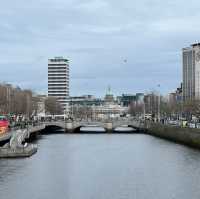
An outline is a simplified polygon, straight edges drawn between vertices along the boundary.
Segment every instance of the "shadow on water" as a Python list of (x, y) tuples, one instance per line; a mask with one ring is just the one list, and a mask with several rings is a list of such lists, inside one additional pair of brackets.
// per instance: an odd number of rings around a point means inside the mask
[(49, 126), (47, 127), (43, 130), (41, 132), (42, 135), (47, 134), (45, 135), (52, 134), (64, 134), (65, 132), (66, 131), (62, 128), (55, 126)]

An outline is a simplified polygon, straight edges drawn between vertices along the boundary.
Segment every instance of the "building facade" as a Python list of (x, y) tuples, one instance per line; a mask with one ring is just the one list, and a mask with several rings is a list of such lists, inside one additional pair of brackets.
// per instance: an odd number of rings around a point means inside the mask
[(76, 118), (76, 119), (93, 120), (107, 119), (118, 118), (122, 115), (126, 114), (128, 110), (128, 107), (123, 107), (115, 101), (114, 96), (110, 94), (106, 94), (106, 96), (102, 99), (94, 97), (96, 96), (88, 95), (71, 97), (67, 100), (69, 105), (67, 113), (69, 113), (69, 117)]
[(136, 101), (136, 96), (131, 94), (122, 94), (122, 96), (119, 96), (117, 97), (118, 101), (119, 104), (124, 107), (129, 107), (131, 104), (132, 103)]
[(118, 96), (117, 99), (118, 104), (119, 104), (124, 107), (128, 107), (132, 104), (143, 104), (144, 102), (144, 94), (142, 93), (136, 93), (135, 95), (129, 94), (122, 94), (122, 96)]
[(48, 97), (56, 97), (63, 107), (65, 109), (67, 101), (67, 99), (69, 96), (69, 60), (66, 59), (62, 57), (56, 57), (52, 59), (49, 59), (48, 62)]
[(146, 114), (150, 114), (153, 116), (151, 117), (155, 117), (158, 116), (159, 108), (159, 102), (160, 100), (158, 95), (154, 93), (148, 93), (150, 94), (146, 94), (144, 97), (144, 102), (145, 112)]
[(200, 43), (196, 43), (198, 44), (194, 44), (189, 47), (185, 48), (184, 47), (182, 51), (183, 55), (183, 101), (191, 100), (196, 99), (200, 99)]

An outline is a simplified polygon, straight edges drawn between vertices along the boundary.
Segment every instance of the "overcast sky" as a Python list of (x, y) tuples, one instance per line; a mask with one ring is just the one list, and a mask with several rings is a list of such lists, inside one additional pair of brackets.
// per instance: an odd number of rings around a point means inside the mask
[(172, 91), (178, 87), (181, 81), (182, 72), (181, 63), (181, 49), (199, 40), (200, 40), (200, 4), (198, 0), (182, 1), (184, 0), (170, 0), (166, 1), (154, 0), (126, 0), (122, 1), (112, 0), (7, 0), (1, 2), (0, 17), (0, 80), (20, 86), (23, 88), (30, 88), (38, 92), (46, 92), (47, 88), (47, 59), (56, 56), (64, 56), (70, 60), (70, 91), (71, 95), (93, 94), (99, 96), (105, 94), (108, 85), (110, 85), (114, 94), (144, 92), (158, 89), (157, 85), (160, 84), (160, 90), (164, 93)]

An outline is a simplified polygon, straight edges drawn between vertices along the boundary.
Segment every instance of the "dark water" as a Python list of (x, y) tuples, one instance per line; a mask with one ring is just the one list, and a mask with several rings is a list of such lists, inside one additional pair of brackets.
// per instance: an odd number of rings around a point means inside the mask
[(91, 135), (93, 134), (77, 135), (57, 134), (44, 136), (38, 142), (39, 148), (38, 153), (30, 158), (22, 159), (0, 160), (0, 199), (98, 199), (196, 199), (200, 199), (200, 152), (190, 149), (186, 147), (145, 135), (118, 134), (112, 135), (107, 134)]

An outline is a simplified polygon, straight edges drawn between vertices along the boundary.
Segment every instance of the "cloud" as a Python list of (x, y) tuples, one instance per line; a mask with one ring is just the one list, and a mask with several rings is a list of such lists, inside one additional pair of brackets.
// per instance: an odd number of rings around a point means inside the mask
[(91, 0), (89, 1), (81, 2), (77, 5), (76, 9), (77, 8), (84, 11), (88, 12), (92, 12), (93, 13), (99, 10), (106, 9), (108, 6), (109, 8), (109, 3), (107, 1), (103, 0)]
[[(163, 92), (168, 92), (176, 88), (181, 81), (181, 49), (198, 40), (200, 32), (199, 23), (199, 13), (200, 3), (195, 0), (191, 0), (183, 4), (182, 0), (173, 0), (162, 2), (158, 0), (135, 0), (137, 1), (128, 0), (121, 2), (114, 0), (21, 0), (16, 1), (8, 0), (1, 3), (0, 18), (0, 64), (1, 72), (0, 77), (1, 81), (11, 81), (24, 87), (30, 87), (40, 91), (45, 91), (47, 87), (47, 59), (51, 57), (60, 55), (70, 59), (71, 94), (85, 94), (90, 93), (90, 89), (93, 94), (103, 95), (108, 84), (114, 87), (116, 92), (132, 92), (143, 91), (154, 87), (159, 82), (162, 86), (161, 88)], [(122, 62), (127, 58), (127, 63)]]

